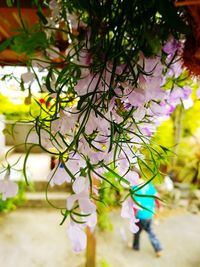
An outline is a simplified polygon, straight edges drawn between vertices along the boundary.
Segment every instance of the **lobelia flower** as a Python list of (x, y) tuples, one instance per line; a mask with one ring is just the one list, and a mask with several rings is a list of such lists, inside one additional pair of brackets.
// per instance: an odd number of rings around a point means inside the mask
[(165, 53), (171, 56), (171, 59), (175, 54), (176, 52), (182, 48), (182, 43), (181, 45), (180, 41), (176, 40), (175, 38), (171, 37), (165, 44), (162, 49)]
[(76, 114), (69, 110), (61, 110), (58, 118), (57, 119), (52, 121), (51, 124), (51, 128), (52, 132), (56, 133), (59, 132), (63, 135), (72, 136), (74, 132), (75, 126), (78, 120), (78, 114)]
[(133, 116), (134, 120), (135, 118), (135, 122), (138, 122), (143, 120), (146, 114), (146, 108), (144, 107), (139, 107), (134, 111)]
[(134, 211), (134, 209), (138, 210), (138, 206), (136, 206), (134, 202), (131, 198), (132, 197), (128, 197), (127, 200), (124, 201), (122, 205), (121, 213), (121, 217), (129, 219), (129, 228), (132, 233), (136, 233), (139, 229), (139, 228), (136, 223), (139, 221), (135, 216)]
[(8, 171), (7, 170), (4, 176), (3, 180), (0, 180), (0, 192), (2, 195), (2, 200), (6, 200), (7, 198), (11, 198), (17, 195), (18, 191), (18, 184), (10, 180), (10, 172)]
[(163, 116), (167, 114), (168, 114), (169, 110), (168, 111), (168, 106), (166, 105), (154, 102), (152, 102), (150, 106), (148, 114), (154, 116)]
[(76, 252), (80, 252), (86, 248), (87, 240), (86, 234), (84, 230), (86, 226), (90, 227), (91, 230), (93, 230), (96, 225), (97, 221), (97, 215), (95, 211), (88, 216), (84, 216), (81, 220), (85, 222), (80, 224), (73, 222), (75, 221), (70, 220), (70, 223), (67, 229), (67, 233), (72, 243), (73, 250)]
[(124, 152), (123, 153), (122, 151), (121, 156), (116, 162), (118, 167), (119, 174), (121, 174), (123, 176), (129, 169), (130, 162)]
[(182, 101), (183, 103), (184, 109), (186, 110), (190, 108), (194, 105), (194, 103), (191, 97)]
[(125, 187), (136, 186), (134, 185), (138, 184), (139, 178), (139, 174), (137, 172), (133, 171), (129, 171), (128, 173), (123, 176), (124, 179), (129, 182), (129, 184), (128, 186), (125, 182), (121, 181), (121, 184)]
[(196, 91), (197, 100), (198, 99), (200, 99), (200, 89), (199, 87)]
[(182, 88), (176, 86), (172, 91), (169, 96), (169, 103), (173, 103), (174, 106), (175, 104), (175, 106), (181, 103), (181, 99), (184, 99), (185, 95), (184, 97), (184, 92)]
[(81, 177), (76, 178), (72, 186), (72, 188), (75, 193), (76, 194), (73, 194), (67, 198), (67, 209), (70, 210), (73, 208), (75, 202), (77, 201), (79, 205), (80, 211), (85, 214), (89, 214), (95, 212), (96, 210), (96, 205), (90, 200), (89, 193), (89, 181), (87, 178), (83, 177), (79, 176)]
[(175, 63), (171, 64), (171, 65), (168, 72), (166, 76), (168, 77), (172, 77), (177, 78), (180, 76), (183, 71), (183, 62), (180, 60), (176, 61)]
[[(137, 149), (135, 149), (137, 145), (136, 143), (136, 146), (133, 142), (133, 146), (128, 146), (127, 144), (123, 144), (122, 147), (122, 149), (119, 154), (118, 157), (117, 161), (116, 161), (119, 173), (122, 176), (124, 176), (130, 168), (130, 165), (134, 165), (137, 164), (137, 157), (141, 157), (140, 156), (137, 152)], [(134, 138), (135, 136), (136, 135), (131, 136), (130, 134), (130, 138), (131, 142), (136, 140)], [(139, 139), (136, 141), (141, 142), (141, 140)]]
[(51, 16), (53, 20), (56, 19), (56, 18), (59, 14), (59, 6), (56, 0), (51, 0), (49, 4), (49, 7), (51, 11)]
[(128, 197), (122, 204), (121, 213), (121, 217), (124, 218), (132, 218), (132, 216), (134, 213), (133, 209), (136, 208), (137, 208), (137, 207), (131, 197)]
[(60, 162), (57, 162), (55, 167), (54, 168), (49, 174), (47, 178), (48, 181), (50, 181), (50, 185), (52, 186), (57, 185), (61, 185), (65, 182), (69, 183), (71, 182), (71, 178), (66, 171)]
[(154, 123), (141, 123), (139, 126), (141, 132), (146, 138), (141, 137), (143, 138), (142, 139), (145, 143), (149, 143), (150, 142), (150, 138), (148, 138), (146, 137), (151, 137), (152, 135), (156, 130), (157, 125), (155, 125), (155, 121)]
[(96, 225), (97, 221), (96, 207), (94, 203), (92, 203), (89, 199), (89, 182), (87, 178), (83, 177), (79, 176), (81, 177), (76, 178), (72, 186), (72, 190), (76, 193), (67, 198), (67, 209), (70, 210), (73, 206), (75, 201), (78, 201), (80, 209), (80, 213), (84, 215), (88, 215), (81, 218), (82, 224), (78, 224), (72, 221), (71, 221), (67, 231), (69, 237), (72, 242), (72, 244), (74, 251), (79, 252), (85, 249), (86, 245), (86, 235), (83, 229), (87, 226), (93, 229)]
[(185, 100), (189, 98), (192, 93), (192, 91), (191, 87), (187, 86), (183, 86), (182, 91), (183, 89), (183, 99)]
[(167, 42), (165, 44), (162, 49), (166, 54), (170, 54), (174, 55), (177, 50), (178, 46), (177, 47), (177, 42), (174, 38), (172, 39), (171, 39)]
[[(152, 75), (148, 76), (140, 74), (139, 79), (139, 83), (138, 87), (143, 89), (144, 91), (145, 89), (146, 101), (148, 102), (151, 100), (162, 100), (165, 95), (164, 89), (163, 91), (161, 88), (161, 86), (163, 79), (162, 73), (161, 72), (158, 76), (159, 70), (156, 75)], [(160, 67), (155, 67), (154, 73), (158, 68), (160, 71)]]
[(162, 75), (162, 71), (163, 67), (160, 58), (161, 60), (160, 56), (157, 56), (146, 58), (141, 54), (140, 56), (139, 65), (143, 67), (140, 68), (144, 68), (144, 72), (148, 74), (146, 76), (145, 74), (145, 79), (149, 77), (161, 77)]
[[(102, 147), (101, 148), (101, 144), (97, 143), (93, 143), (93, 147), (92, 148), (88, 142), (87, 142), (85, 138), (81, 138), (79, 144), (79, 150), (83, 155), (87, 155), (90, 160), (90, 161), (92, 164), (96, 164), (100, 161), (109, 156), (107, 152), (107, 150), (106, 146), (102, 143)], [(105, 150), (104, 148), (105, 146)]]
[(96, 227), (97, 221), (97, 215), (96, 211), (94, 212), (93, 212), (88, 216), (84, 217), (84, 219), (83, 219), (85, 222), (84, 226), (87, 226), (91, 228), (92, 229), (94, 229), (95, 225)]
[(82, 71), (82, 76), (78, 81), (74, 89), (78, 96), (82, 96), (86, 94), (94, 91), (97, 87), (98, 79), (98, 75), (94, 75), (90, 73), (88, 69), (84, 69), (86, 70)]
[(81, 226), (72, 222), (71, 222), (67, 230), (68, 237), (69, 237), (72, 243), (72, 247), (75, 252), (80, 252), (86, 248), (87, 243), (87, 239), (86, 234), (82, 228), (81, 227)]
[(86, 163), (84, 159), (77, 153), (72, 152), (72, 153), (69, 154), (69, 158), (67, 162), (65, 163), (66, 165), (73, 173), (74, 174), (78, 173), (80, 170), (80, 168), (84, 168), (86, 167)]
[(25, 83), (33, 82), (35, 78), (35, 76), (32, 72), (28, 71), (28, 72), (22, 74), (21, 77), (22, 81)]
[(136, 107), (140, 107), (144, 106), (144, 105), (147, 101), (145, 91), (143, 89), (139, 88), (135, 88), (135, 89), (131, 91), (130, 89), (127, 91), (129, 103), (133, 106)]

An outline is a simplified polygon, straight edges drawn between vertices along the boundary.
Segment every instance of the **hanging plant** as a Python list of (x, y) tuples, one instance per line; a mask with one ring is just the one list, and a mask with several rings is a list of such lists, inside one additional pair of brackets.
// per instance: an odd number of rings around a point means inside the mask
[[(44, 6), (52, 12), (49, 17), (44, 16), (43, 9), (39, 1), (31, 1), (36, 5), (39, 18), (38, 24), (28, 29), (24, 21), (22, 33), (11, 38), (1, 45), (0, 49), (10, 48), (19, 53), (26, 53), (28, 60), (28, 71), (23, 76), (24, 86), (29, 85), (34, 76), (42, 92), (47, 92), (44, 100), (46, 107), (41, 102), (37, 102), (42, 112), (42, 116), (38, 115), (33, 118), (38, 139), (33, 139), (30, 134), (25, 141), (33, 146), (38, 145), (46, 152), (57, 158), (56, 166), (48, 175), (49, 185), (60, 185), (65, 182), (72, 184), (72, 194), (67, 198), (66, 209), (60, 208), (63, 218), (62, 223), (69, 217), (68, 234), (73, 243), (74, 250), (79, 251), (86, 247), (86, 238), (83, 229), (87, 226), (94, 228), (97, 221), (96, 201), (101, 200), (98, 193), (102, 182), (111, 184), (113, 190), (120, 191), (121, 186), (128, 192), (122, 205), (122, 217), (130, 219), (130, 228), (133, 233), (137, 230), (135, 218), (132, 209), (137, 207), (133, 199), (135, 192), (132, 188), (139, 182), (138, 170), (149, 182), (159, 175), (159, 162), (167, 153), (167, 149), (163, 148), (158, 152), (151, 144), (151, 138), (160, 122), (172, 113), (176, 106), (189, 97), (191, 93), (191, 85), (188, 72), (182, 68), (183, 38), (190, 30), (187, 21), (186, 11), (175, 8), (172, 1), (151, 0), (147, 2), (139, 0), (133, 1), (124, 0), (116, 1), (93, 0), (59, 1), (45, 1)], [(48, 72), (42, 80), (38, 79), (34, 67)], [(105, 174), (107, 171), (115, 177), (117, 184), (112, 182)], [(27, 172), (24, 167), (25, 178)]]

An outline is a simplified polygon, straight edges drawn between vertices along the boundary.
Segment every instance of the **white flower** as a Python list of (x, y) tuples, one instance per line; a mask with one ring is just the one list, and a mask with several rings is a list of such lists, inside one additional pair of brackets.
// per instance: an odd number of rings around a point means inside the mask
[(89, 182), (86, 178), (79, 176), (81, 177), (76, 178), (76, 179), (72, 186), (73, 191), (77, 194), (81, 193), (83, 191), (87, 190), (89, 186)]
[[(68, 174), (64, 168), (65, 167), (60, 166), (60, 163), (58, 162), (55, 167), (49, 174), (47, 178), (48, 181), (50, 181), (50, 185), (52, 186), (57, 185), (61, 185), (65, 182), (69, 183), (71, 182), (71, 178)], [(59, 163), (59, 167), (58, 165)]]
[(35, 78), (34, 74), (29, 71), (25, 73), (24, 72), (21, 76), (21, 80), (22, 79), (24, 83), (33, 82), (34, 78)]
[(2, 193), (2, 200), (7, 200), (5, 199), (10, 198), (15, 197), (18, 192), (18, 185), (14, 182), (6, 178), (7, 179), (1, 180), (0, 181), (0, 193)]
[(96, 205), (92, 202), (91, 201), (89, 195), (89, 181), (87, 178), (81, 177), (77, 177), (72, 187), (75, 194), (73, 194), (67, 198), (67, 209), (70, 210), (72, 209), (74, 204), (76, 201), (78, 202), (81, 213), (86, 214), (90, 214), (96, 211)]
[(85, 249), (86, 247), (87, 242), (87, 238), (85, 233), (81, 228), (79, 225), (71, 223), (68, 228), (67, 231), (67, 233), (72, 243), (73, 250), (76, 252), (79, 252)]
[(139, 179), (139, 176), (137, 172), (133, 171), (129, 171), (123, 178), (128, 182), (129, 182), (129, 184), (128, 186), (125, 182), (121, 181), (121, 183), (125, 188), (126, 186), (126, 188), (130, 186), (134, 186), (138, 183)]
[(139, 229), (138, 225), (137, 227), (137, 222), (140, 221), (136, 218), (134, 213), (135, 213), (134, 209), (138, 209), (138, 208), (130, 197), (125, 201), (123, 202), (121, 212), (121, 217), (129, 219), (129, 228), (132, 233), (136, 233)]

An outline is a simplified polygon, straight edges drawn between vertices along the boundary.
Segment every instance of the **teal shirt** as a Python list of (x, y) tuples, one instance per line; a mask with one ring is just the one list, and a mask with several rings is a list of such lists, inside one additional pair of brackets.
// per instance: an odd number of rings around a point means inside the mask
[[(149, 219), (153, 217), (154, 216), (155, 206), (155, 198), (149, 197), (145, 197), (145, 194), (146, 195), (155, 196), (157, 192), (153, 185), (150, 183), (144, 186), (144, 187), (137, 191), (136, 190), (136, 194), (139, 194), (144, 196), (144, 197), (134, 196), (135, 201), (137, 202), (143, 207), (147, 208), (150, 211), (148, 211), (144, 209), (139, 209), (137, 212), (136, 217), (139, 219)], [(135, 185), (132, 189), (136, 189)]]

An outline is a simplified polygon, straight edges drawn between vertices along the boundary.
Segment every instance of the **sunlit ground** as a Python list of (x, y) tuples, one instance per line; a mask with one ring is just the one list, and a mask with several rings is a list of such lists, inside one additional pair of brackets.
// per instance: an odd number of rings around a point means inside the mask
[[(126, 222), (120, 216), (119, 211), (113, 211), (111, 215), (113, 226), (113, 231), (100, 232), (96, 231), (97, 241), (97, 266), (103, 266), (102, 263), (108, 262), (112, 267), (119, 267), (123, 266), (130, 267), (134, 266), (141, 267), (146, 267), (159, 266), (166, 267), (170, 266), (179, 267), (196, 267), (200, 266), (200, 260), (199, 256), (200, 250), (199, 244), (200, 222), (200, 216), (191, 214), (183, 211), (177, 211), (167, 217), (163, 215), (160, 219), (156, 219), (155, 230), (164, 248), (161, 258), (156, 258), (152, 248), (145, 233), (143, 233), (141, 243), (141, 251), (137, 252), (127, 248), (127, 242), (133, 238), (128, 231)], [(66, 235), (66, 225), (59, 226), (60, 216), (56, 210), (48, 209), (18, 209), (17, 211), (0, 216), (0, 248), (0, 258), (1, 266), (12, 267), (16, 266), (25, 267), (53, 267), (57, 266), (62, 267), (77, 267), (84, 266), (85, 258), (83, 253), (77, 254), (72, 252), (69, 240)], [(121, 232), (126, 233), (127, 241), (124, 240), (124, 236), (122, 236)]]

